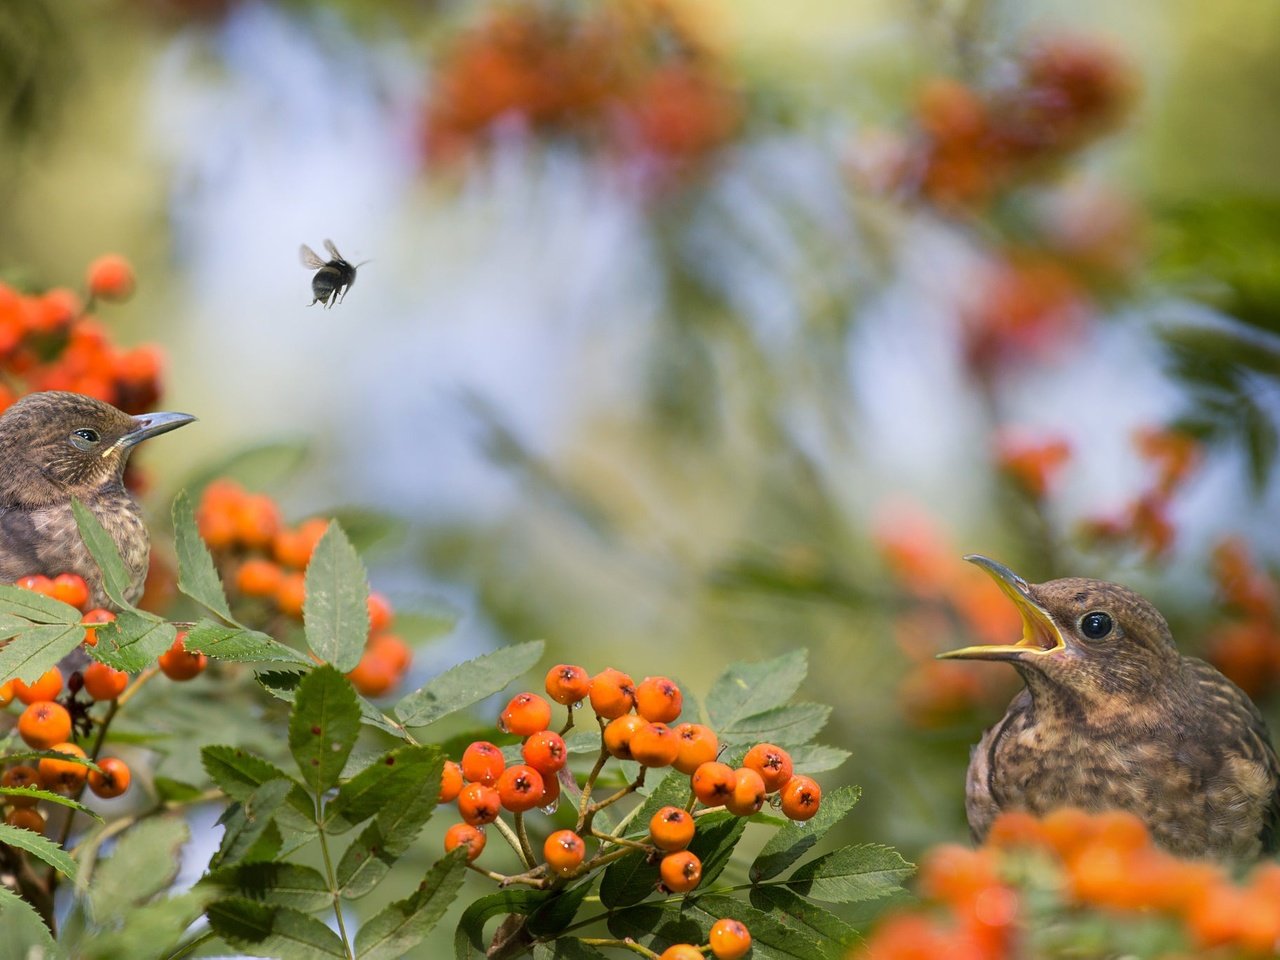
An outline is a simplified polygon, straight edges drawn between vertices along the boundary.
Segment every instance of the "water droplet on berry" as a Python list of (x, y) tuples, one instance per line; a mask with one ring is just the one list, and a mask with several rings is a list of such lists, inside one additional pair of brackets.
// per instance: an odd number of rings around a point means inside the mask
[(552, 815), (557, 811), (559, 803), (559, 799), (558, 797), (547, 805), (540, 808), (541, 812), (547, 815)]
[(504, 717), (500, 717), (497, 722), (497, 726), (500, 731), (504, 733), (509, 732), (507, 723)]

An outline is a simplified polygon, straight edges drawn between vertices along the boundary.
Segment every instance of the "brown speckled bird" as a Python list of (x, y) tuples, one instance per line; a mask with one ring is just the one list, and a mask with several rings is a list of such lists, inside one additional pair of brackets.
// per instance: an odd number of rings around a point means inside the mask
[(1263, 718), (1246, 694), (1208, 663), (1178, 653), (1165, 619), (1146, 599), (1118, 584), (1075, 577), (1031, 585), (1001, 564), (981, 556), (966, 557), (990, 573), (1019, 610), (1023, 621), (1023, 637), (1015, 644), (974, 646), (946, 653), (942, 657), (1011, 662), (1026, 684), (1001, 720), (985, 733), (972, 752), (967, 778), (966, 809), (973, 836), (981, 841), (998, 812), (1017, 808), (1041, 815), (1056, 807), (1075, 806), (1094, 811), (1116, 807), (1142, 818), (1159, 844), (1177, 855), (1245, 861), (1276, 850), (1280, 837), (1280, 767)]
[(123, 484), (124, 468), (132, 448), (141, 441), (194, 421), (189, 414), (160, 412), (133, 417), (104, 402), (74, 393), (47, 391), (24, 396), (0, 415), (0, 582), (11, 582), (27, 574), (77, 573), (88, 582), (93, 606), (110, 606), (103, 590), (100, 573), (79, 533), (71, 507), (73, 496), (91, 509), (114, 540), (132, 576), (126, 597), (133, 603), (141, 595), (149, 558), (149, 537), (138, 506)]

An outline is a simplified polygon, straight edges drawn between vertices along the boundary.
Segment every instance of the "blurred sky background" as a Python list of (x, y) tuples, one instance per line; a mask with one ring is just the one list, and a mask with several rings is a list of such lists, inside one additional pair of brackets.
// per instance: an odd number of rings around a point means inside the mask
[[(1152, 594), (1195, 650), (1221, 615), (1209, 557), (1222, 538), (1237, 534), (1265, 562), (1280, 555), (1280, 492), (1269, 463), (1280, 409), (1280, 187), (1274, 159), (1280, 150), (1280, 6), (1250, 2), (707, 2), (684, 5), (681, 24), (701, 44), (696, 60), (734, 98), (731, 128), (674, 160), (609, 142), (572, 118), (551, 130), (514, 109), (473, 131), (462, 155), (441, 159), (430, 138), (463, 37), (482, 35), (499, 6), (481, 3), (11, 2), (2, 21), (10, 84), (0, 182), (0, 267), (13, 283), (75, 286), (88, 260), (108, 250), (128, 256), (140, 277), (135, 299), (98, 311), (122, 342), (157, 341), (168, 354), (163, 407), (197, 413), (201, 422), (145, 452), (158, 516), (183, 477), (257, 443), (295, 437), (310, 447), (304, 467), (261, 477), (291, 516), (351, 507), (388, 518), (388, 535), (367, 553), (374, 583), (405, 609), (451, 606), (463, 615), (456, 632), (421, 649), (417, 681), (489, 645), (544, 636), (552, 658), (677, 677), (700, 693), (728, 660), (810, 647), (812, 672), (802, 695), (836, 707), (822, 739), (854, 754), (827, 782), (860, 782), (866, 792), (858, 833), (905, 849), (963, 836), (962, 779), (968, 747), (1014, 687), (1001, 667), (928, 660), (975, 628), (951, 593), (937, 602), (933, 573), (963, 593), (962, 553), (986, 552), (1037, 579), (1070, 573), (1122, 579)], [(1030, 44), (1069, 35), (1113, 50), (1132, 92), (1109, 122), (959, 204), (911, 178), (942, 149), (920, 98), (934, 77), (950, 77), (998, 110), (1018, 86)], [(1172, 543), (1152, 550), (1141, 517), (1124, 529), (1126, 510), (1153, 489), (1153, 461), (1133, 437), (1138, 430), (1175, 430), (1195, 440), (1196, 465), (1160, 496)], [(362, 269), (343, 304), (314, 307), (297, 246), (330, 239)], [(1046, 492), (1016, 488), (996, 453), (1008, 431), (1070, 447)], [(1030, 309), (1036, 342), (974, 361), (972, 316)], [(1033, 306), (990, 299), (991, 274), (1013, 269)], [(1102, 235), (1107, 271), (1079, 270), (1065, 251)], [(1052, 329), (1040, 330), (1038, 276), (1051, 286)], [(593, 4), (519, 3), (579, 18)]]

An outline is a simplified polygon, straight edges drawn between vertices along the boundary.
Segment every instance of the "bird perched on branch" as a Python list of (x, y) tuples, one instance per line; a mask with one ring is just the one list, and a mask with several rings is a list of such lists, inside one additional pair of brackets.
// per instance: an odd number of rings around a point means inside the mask
[(51, 391), (26, 395), (0, 415), (0, 582), (11, 582), (24, 575), (74, 573), (83, 577), (89, 586), (93, 606), (109, 606), (98, 569), (80, 535), (72, 509), (73, 497), (90, 509), (112, 537), (131, 575), (126, 597), (132, 603), (141, 595), (148, 565), (150, 540), (138, 506), (123, 484), (123, 471), (135, 444), (193, 421), (193, 415), (165, 412), (131, 416), (109, 404), (79, 394)]
[(966, 809), (974, 839), (982, 840), (998, 812), (1017, 808), (1041, 815), (1056, 807), (1074, 806), (1093, 811), (1118, 807), (1142, 818), (1158, 844), (1177, 855), (1243, 861), (1276, 851), (1280, 841), (1280, 766), (1263, 718), (1246, 694), (1211, 665), (1178, 653), (1165, 619), (1150, 602), (1122, 585), (1077, 577), (1031, 585), (998, 562), (979, 556), (966, 557), (989, 572), (1022, 615), (1023, 636), (1014, 644), (973, 646), (939, 655), (944, 658), (1007, 661), (1019, 672), (1025, 684), (1002, 720), (987, 731), (972, 752), (967, 778)]

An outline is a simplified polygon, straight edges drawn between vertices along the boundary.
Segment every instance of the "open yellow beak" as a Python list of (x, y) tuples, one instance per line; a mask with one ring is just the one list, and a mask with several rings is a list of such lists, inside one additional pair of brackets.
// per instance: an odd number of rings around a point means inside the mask
[(1023, 627), (1021, 640), (1014, 644), (977, 645), (937, 654), (939, 659), (965, 659), (1010, 660), (1056, 653), (1066, 647), (1065, 639), (1049, 613), (1032, 597), (1028, 583), (1004, 565), (981, 555), (968, 555), (964, 559), (981, 567), (990, 574), (1004, 593), (1011, 599), (1021, 615)]

